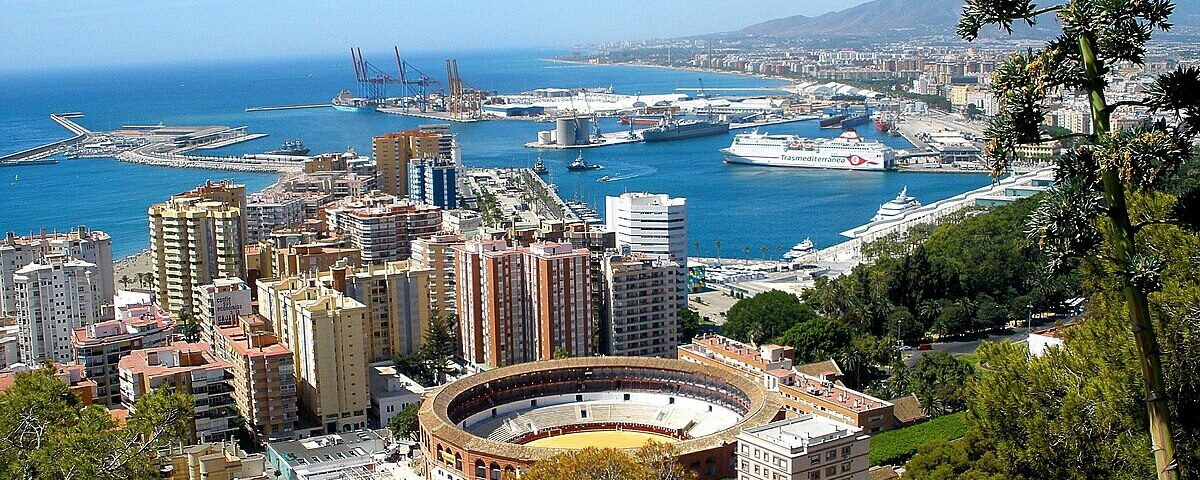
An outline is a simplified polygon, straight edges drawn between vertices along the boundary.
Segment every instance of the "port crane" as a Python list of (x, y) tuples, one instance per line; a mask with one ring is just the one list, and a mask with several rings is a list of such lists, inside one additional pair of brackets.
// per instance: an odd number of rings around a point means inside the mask
[(460, 119), (469, 118), (480, 118), (482, 111), (483, 93), (465, 84), (459, 74), (457, 60), (452, 58), (445, 61), (448, 81), (447, 86), (448, 91), (445, 99), (448, 103), (445, 108), (452, 118)]
[[(394, 53), (399, 76), (399, 82), (404, 90), (404, 96), (413, 99), (420, 112), (427, 112), (429, 105), (429, 93), (439, 86), (439, 81), (428, 76), (401, 58), (397, 46), (394, 46)], [(403, 106), (406, 112), (408, 111), (409, 101), (403, 101)]]
[(352, 62), (355, 70), (355, 76), (358, 83), (358, 97), (365, 99), (369, 102), (378, 104), (387, 97), (387, 85), (400, 83), (399, 79), (394, 78), (365, 60), (362, 55), (361, 48), (351, 47)]

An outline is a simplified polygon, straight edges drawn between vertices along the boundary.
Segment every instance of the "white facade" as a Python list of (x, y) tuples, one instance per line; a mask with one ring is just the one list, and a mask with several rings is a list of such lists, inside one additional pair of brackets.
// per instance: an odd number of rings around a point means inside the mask
[(821, 417), (808, 414), (744, 430), (737, 438), (736, 468), (739, 480), (769, 480), (786, 479), (809, 480), (867, 480), (869, 467), (869, 444), (867, 435), (861, 435), (862, 429)]
[[(80, 226), (68, 233), (41, 233), (20, 238), (10, 231), (0, 242), (0, 316), (15, 316), (16, 302), (16, 295), (13, 284), (13, 276), (16, 271), (51, 254), (64, 254), (94, 264), (97, 268), (97, 278), (100, 294), (105, 304), (111, 304), (115, 291), (111, 236), (101, 231), (90, 230), (84, 226)], [(111, 314), (106, 307), (105, 316)]]
[(368, 379), (370, 383), (371, 399), (369, 418), (374, 428), (387, 428), (392, 418), (411, 405), (419, 405), (422, 396), (426, 392), (426, 388), (395, 369), (393, 362), (389, 361), (370, 365), (368, 369)]
[(305, 221), (305, 209), (304, 196), (296, 193), (277, 193), (275, 194), (253, 194), (248, 196), (246, 202), (247, 243), (253, 243), (265, 238), (275, 229), (300, 225)]
[(679, 305), (686, 305), (687, 276), (686, 271), (688, 245), (687, 234), (687, 215), (686, 198), (672, 198), (665, 194), (637, 193), (626, 193), (616, 197), (606, 197), (605, 213), (606, 229), (614, 233), (617, 248), (632, 253), (641, 253), (674, 260), (679, 266)]
[(21, 362), (32, 365), (47, 360), (63, 363), (71, 362), (73, 356), (70, 340), (74, 329), (89, 326), (101, 319), (104, 306), (97, 265), (59, 254), (53, 254), (44, 258), (42, 263), (30, 264), (16, 271), (12, 277), (16, 296), (16, 316), (18, 321)]
[(218, 278), (212, 283), (198, 287), (196, 292), (198, 315), (204, 341), (213, 344), (213, 333), (215, 327), (236, 325), (240, 316), (252, 313), (251, 296), (251, 289), (241, 278)]

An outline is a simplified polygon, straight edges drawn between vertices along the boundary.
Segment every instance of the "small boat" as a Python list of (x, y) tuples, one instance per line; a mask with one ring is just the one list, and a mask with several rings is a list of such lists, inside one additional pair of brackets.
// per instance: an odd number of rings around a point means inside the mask
[(596, 181), (600, 183), (607, 182), (614, 180), (614, 178), (608, 175), (604, 175), (604, 176), (597, 178), (597, 180)]
[(539, 175), (544, 175), (550, 172), (542, 160), (539, 155), (533, 167), (533, 172)]
[(279, 149), (268, 151), (263, 154), (270, 155), (304, 156), (306, 156), (311, 150), (298, 139), (295, 140), (286, 140)]
[(595, 164), (588, 164), (583, 158), (582, 153), (580, 153), (578, 157), (567, 166), (568, 171), (585, 171), (602, 169), (602, 166)]
[(810, 238), (806, 238), (805, 240), (797, 244), (784, 254), (784, 259), (790, 260), (798, 258), (813, 252), (816, 250)]

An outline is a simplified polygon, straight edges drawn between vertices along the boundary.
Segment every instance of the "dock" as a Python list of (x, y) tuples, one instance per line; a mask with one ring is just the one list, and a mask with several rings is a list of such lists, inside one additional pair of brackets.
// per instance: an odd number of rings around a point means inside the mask
[(0, 156), (0, 164), (5, 166), (38, 164), (40, 160), (63, 152), (69, 147), (86, 140), (91, 132), (70, 119), (83, 116), (78, 112), (71, 113), (51, 114), (51, 119), (72, 133), (72, 137), (16, 152)]
[[(646, 128), (631, 131), (610, 132), (601, 134), (598, 140), (591, 143), (574, 145), (543, 144), (536, 142), (528, 142), (524, 146), (529, 148), (565, 150), (572, 149), (594, 148), (643, 142), (640, 132), (646, 130)], [(730, 130), (736, 130), (791, 123), (816, 119), (816, 116), (799, 116), (786, 118), (766, 120), (754, 122), (730, 123)]]
[(244, 112), (272, 111), (283, 110), (305, 109), (316, 108), (322, 108), (333, 107), (328, 103), (323, 104), (312, 104), (292, 105), (270, 106), (246, 107)]
[(472, 123), (482, 120), (478, 118), (461, 118), (452, 116), (449, 112), (427, 112), (415, 111), (400, 107), (381, 107), (376, 109), (378, 112), (420, 118), (432, 119), (442, 121), (464, 123)]
[(255, 133), (253, 134), (246, 134), (209, 143), (195, 147), (195, 149), (201, 150), (214, 149), (261, 138), (268, 136), (268, 134), (260, 133)]

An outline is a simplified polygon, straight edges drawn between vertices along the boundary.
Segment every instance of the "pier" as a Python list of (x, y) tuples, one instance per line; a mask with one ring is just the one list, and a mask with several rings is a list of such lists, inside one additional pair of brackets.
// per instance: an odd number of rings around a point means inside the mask
[(247, 107), (243, 110), (246, 112), (271, 111), (304, 109), (319, 108), (328, 108), (333, 106), (330, 104), (326, 103), (324, 104), (311, 104), (291, 105), (269, 106)]
[(154, 150), (158, 145), (149, 145), (119, 153), (114, 158), (121, 161), (146, 165), (169, 167), (251, 172), (278, 172), (282, 173), (299, 172), (303, 170), (303, 160), (307, 157), (300, 157), (299, 161), (271, 158), (186, 155), (174, 152), (158, 152)]
[(47, 144), (0, 156), (0, 166), (10, 166), (26, 164), (33, 164), (44, 158), (64, 152), (67, 148), (88, 138), (90, 131), (74, 122), (71, 118), (81, 117), (83, 113), (73, 112), (72, 113), (50, 114), (51, 119), (71, 132), (73, 136), (69, 138), (53, 142)]
[[(644, 141), (640, 133), (648, 128), (615, 132), (603, 133), (598, 137), (594, 137), (592, 143), (573, 145), (543, 144), (535, 141), (526, 143), (524, 147), (543, 149), (575, 149), (594, 148), (642, 142)], [(780, 118), (753, 122), (731, 123), (729, 129), (734, 130), (746, 129), (811, 120), (819, 117), (813, 116), (795, 116), (797, 117)]]
[(400, 107), (381, 107), (376, 109), (378, 112), (390, 114), (421, 118), (431, 119), (441, 121), (464, 123), (472, 123), (482, 120), (479, 118), (468, 118), (456, 117), (449, 112), (426, 112), (416, 111)]

